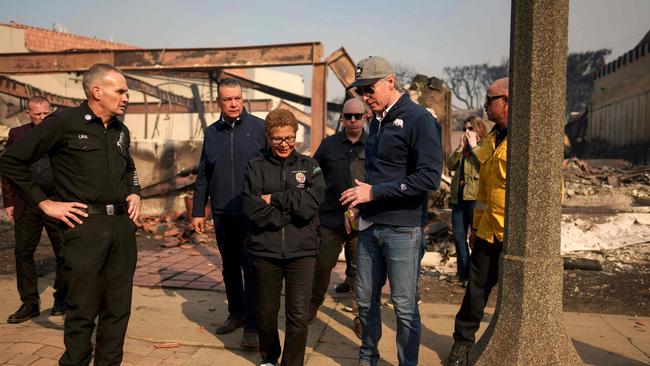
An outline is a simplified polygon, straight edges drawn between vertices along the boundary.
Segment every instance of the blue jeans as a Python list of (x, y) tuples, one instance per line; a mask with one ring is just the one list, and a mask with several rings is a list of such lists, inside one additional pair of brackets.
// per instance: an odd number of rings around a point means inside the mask
[(457, 255), (457, 266), (458, 276), (460, 280), (467, 280), (469, 276), (469, 251), (467, 241), (467, 231), (472, 222), (474, 207), (476, 201), (472, 200), (459, 200), (458, 204), (452, 204), (452, 216), (451, 214), (452, 227), (455, 239), (455, 244)]
[(399, 366), (417, 365), (420, 341), (421, 327), (418, 303), (418, 283), (421, 259), (424, 253), (424, 243), (421, 227), (394, 226), (381, 224), (374, 224), (359, 234), (357, 261), (357, 271), (355, 292), (358, 304), (359, 317), (362, 327), (362, 343), (359, 354), (359, 360), (374, 366), (379, 360), (378, 343), (382, 333), (381, 310), (381, 290), (388, 278), (397, 321), (396, 340)]

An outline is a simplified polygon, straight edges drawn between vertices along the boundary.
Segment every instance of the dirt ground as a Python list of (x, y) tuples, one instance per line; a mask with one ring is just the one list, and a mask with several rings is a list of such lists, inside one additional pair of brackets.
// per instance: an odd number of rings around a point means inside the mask
[[(565, 311), (578, 312), (593, 312), (634, 316), (650, 316), (650, 264), (625, 265), (623, 270), (613, 263), (605, 263), (603, 271), (569, 270), (564, 270), (564, 284), (563, 307)], [(426, 302), (456, 304), (461, 304), (465, 289), (459, 286), (450, 278), (435, 271), (429, 272), (425, 270), (421, 276), (420, 289), (421, 299)], [(496, 286), (490, 296), (488, 304), (492, 306), (496, 306), (497, 290)]]

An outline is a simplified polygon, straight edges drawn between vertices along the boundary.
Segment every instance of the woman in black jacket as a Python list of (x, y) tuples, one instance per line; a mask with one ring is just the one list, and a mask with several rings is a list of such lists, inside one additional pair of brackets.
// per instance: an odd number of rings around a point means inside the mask
[(270, 148), (261, 156), (250, 161), (244, 183), (242, 194), (242, 209), (252, 222), (251, 234), (247, 246), (258, 272), (259, 285), (258, 316), (259, 345), (262, 365), (275, 365), (281, 354), (277, 323), (283, 279), (285, 284), (286, 333), (281, 365), (303, 365), (308, 329), (308, 306), (311, 290), (315, 261), (319, 246), (318, 231), (318, 211), (324, 199), (325, 184), (320, 168), (315, 160), (296, 152), (294, 146), (298, 126), (294, 115), (286, 110), (274, 110), (269, 113), (265, 121), (265, 128)]

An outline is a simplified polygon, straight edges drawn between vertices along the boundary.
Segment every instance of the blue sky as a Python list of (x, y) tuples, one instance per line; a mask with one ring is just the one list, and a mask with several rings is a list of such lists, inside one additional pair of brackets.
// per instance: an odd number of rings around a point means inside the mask
[[(76, 0), (63, 1), (1, 0), (0, 5), (0, 22), (14, 21), (45, 28), (52, 28), (54, 23), (62, 24), (71, 33), (111, 40), (147, 48), (215, 47), (319, 41), (323, 42), (326, 56), (343, 45), (355, 61), (369, 55), (381, 55), (393, 62), (411, 66), (421, 73), (442, 77), (443, 66), (489, 62), (496, 64), (508, 56), (510, 23), (510, 1), (502, 0), (442, 1), (307, 1), (217, 1), (197, 0), (178, 1), (164, 0), (114, 1)], [(650, 0), (570, 0), (569, 51), (581, 51), (608, 47), (613, 49), (612, 58), (632, 48), (650, 28)], [(331, 72), (328, 85), (330, 99), (343, 93)], [(287, 68), (287, 71), (303, 73), (309, 86), (309, 68)]]

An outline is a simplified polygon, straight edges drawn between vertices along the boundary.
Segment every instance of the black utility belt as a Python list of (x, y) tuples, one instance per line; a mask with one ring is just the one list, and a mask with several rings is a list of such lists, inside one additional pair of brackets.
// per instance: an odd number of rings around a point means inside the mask
[(107, 204), (87, 204), (86, 212), (91, 215), (106, 215), (110, 216), (128, 214), (128, 205), (125, 201), (121, 203)]

